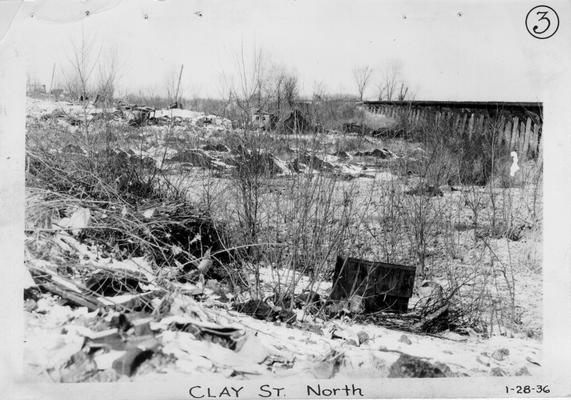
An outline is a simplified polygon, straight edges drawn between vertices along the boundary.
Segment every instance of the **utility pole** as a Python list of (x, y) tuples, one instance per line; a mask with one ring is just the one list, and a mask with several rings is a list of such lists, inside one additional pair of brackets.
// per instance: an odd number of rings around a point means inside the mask
[(55, 72), (56, 64), (54, 63), (53, 65), (51, 79), (49, 88), (48, 95), (52, 93), (54, 77), (55, 76)]
[(182, 77), (183, 67), (184, 69), (184, 64), (181, 64), (181, 66), (178, 79), (177, 86), (175, 94), (175, 103), (178, 104), (179, 102), (179, 98), (178, 100), (179, 95), (180, 85)]

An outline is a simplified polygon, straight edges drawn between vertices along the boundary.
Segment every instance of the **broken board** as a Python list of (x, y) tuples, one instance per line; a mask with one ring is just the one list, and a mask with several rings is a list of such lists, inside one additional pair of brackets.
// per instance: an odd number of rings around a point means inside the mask
[(408, 311), (408, 302), (412, 294), (416, 269), (414, 266), (409, 266), (379, 262), (375, 262), (352, 258), (338, 256), (333, 279), (333, 286), (330, 299), (335, 300), (345, 300), (355, 296), (362, 296), (364, 309), (366, 313), (381, 311), (404, 313)]

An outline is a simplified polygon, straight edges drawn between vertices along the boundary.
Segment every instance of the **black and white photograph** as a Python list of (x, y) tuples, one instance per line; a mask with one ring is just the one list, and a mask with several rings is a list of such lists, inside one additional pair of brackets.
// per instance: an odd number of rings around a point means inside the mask
[(2, 373), (13, 382), (14, 398), (80, 398), (119, 398), (236, 398), (569, 397), (571, 380), (564, 379), (571, 328), (569, 170), (571, 6), (568, 2), (492, 1), (254, 0), (10, 0), (0, 2), (0, 149), (2, 153), (1, 232), (6, 293), (12, 317), (1, 317), (7, 339)]

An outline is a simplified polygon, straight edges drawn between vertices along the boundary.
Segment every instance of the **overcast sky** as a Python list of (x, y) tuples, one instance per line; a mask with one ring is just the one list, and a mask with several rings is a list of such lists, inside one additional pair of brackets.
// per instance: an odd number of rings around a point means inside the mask
[[(420, 100), (478, 100), (541, 101), (542, 83), (550, 77), (537, 71), (547, 71), (538, 55), (554, 51), (557, 38), (542, 41), (532, 38), (525, 29), (524, 17), (534, 3), (523, 2), (424, 2), (365, 0), (110, 0), (52, 0), (25, 2), (12, 29), (28, 58), (30, 76), (49, 85), (53, 65), (56, 64), (56, 81), (62, 80), (62, 70), (68, 67), (72, 40), (78, 41), (82, 34), (95, 39), (103, 48), (102, 55), (114, 48), (118, 55), (121, 91), (161, 92), (169, 75), (184, 63), (183, 83), (185, 94), (206, 97), (220, 95), (220, 74), (235, 71), (235, 55), (242, 46), (249, 51), (255, 48), (263, 49), (273, 62), (282, 64), (299, 75), (303, 95), (310, 95), (318, 82), (331, 93), (343, 92), (356, 94), (352, 71), (358, 65), (371, 65), (377, 72), (365, 97), (374, 98), (377, 94), (376, 83), (381, 77), (380, 70), (388, 64), (396, 62), (403, 66), (401, 72)], [(563, 23), (558, 34), (565, 35), (568, 29)], [(546, 73), (558, 73), (555, 67)], [(92, 12), (84, 18), (87, 8)]]

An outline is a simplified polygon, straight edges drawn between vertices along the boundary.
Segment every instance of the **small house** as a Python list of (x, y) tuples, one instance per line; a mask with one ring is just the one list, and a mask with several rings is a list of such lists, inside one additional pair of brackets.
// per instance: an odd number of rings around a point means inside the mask
[(310, 131), (312, 126), (308, 119), (305, 116), (303, 112), (298, 109), (294, 109), (289, 115), (283, 122), (283, 126), (284, 132), (289, 134), (304, 133)]
[(33, 95), (37, 95), (46, 94), (46, 86), (45, 84), (33, 83), (27, 83), (26, 88), (26, 93), (28, 96)]
[(272, 130), (276, 128), (279, 118), (275, 114), (266, 112), (262, 112), (258, 111), (252, 115), (252, 124), (255, 129)]
[(62, 98), (64, 94), (64, 90), (60, 88), (55, 88), (50, 90), (50, 93), (56, 100)]

